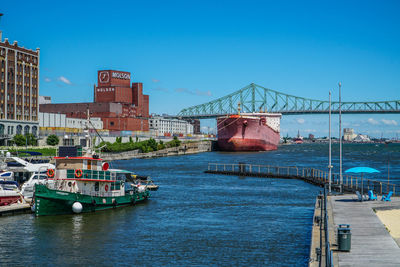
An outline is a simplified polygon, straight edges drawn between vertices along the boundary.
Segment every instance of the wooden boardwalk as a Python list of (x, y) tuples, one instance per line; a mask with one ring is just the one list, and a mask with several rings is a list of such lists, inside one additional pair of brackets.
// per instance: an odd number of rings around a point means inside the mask
[[(310, 266), (321, 266), (317, 259), (316, 248), (321, 248), (321, 262), (324, 267), (327, 254), (326, 249), (333, 252), (332, 259), (334, 266), (395, 266), (400, 267), (400, 248), (396, 242), (389, 233), (385, 226), (375, 214), (374, 209), (400, 209), (400, 197), (392, 197), (392, 202), (372, 201), (359, 202), (355, 194), (328, 196), (327, 207), (327, 220), (326, 233), (320, 232), (320, 227), (315, 221), (316, 217), (323, 217), (319, 210), (319, 206), (316, 202), (310, 254)], [(291, 167), (246, 164), (242, 163), (237, 164), (209, 163), (206, 173), (241, 176), (294, 179), (299, 179), (323, 187), (329, 182), (327, 172), (313, 168)], [(384, 182), (365, 179), (361, 183), (361, 177), (343, 175), (343, 183), (340, 182), (338, 173), (333, 173), (331, 181), (332, 189), (348, 193), (358, 191), (363, 187), (364, 193), (373, 190), (379, 195), (386, 194), (391, 190), (394, 196), (399, 196), (400, 190), (400, 185), (388, 184)], [(337, 251), (337, 228), (339, 224), (350, 224), (352, 237), (351, 252), (343, 252)], [(329, 242), (325, 243), (325, 236), (329, 236)]]
[[(387, 208), (400, 209), (400, 197), (392, 198), (392, 202), (372, 201), (365, 201), (363, 202), (355, 201), (356, 195), (348, 195), (332, 196), (328, 198), (328, 205), (330, 205), (332, 210), (333, 224), (328, 227), (331, 229), (337, 229), (337, 225), (342, 224), (349, 224), (351, 228), (351, 252), (341, 252), (337, 251), (334, 256), (338, 261), (338, 266), (342, 267), (351, 266), (400, 266), (400, 248), (387, 230), (385, 226), (376, 215), (373, 209)], [(337, 238), (335, 232), (334, 241)]]

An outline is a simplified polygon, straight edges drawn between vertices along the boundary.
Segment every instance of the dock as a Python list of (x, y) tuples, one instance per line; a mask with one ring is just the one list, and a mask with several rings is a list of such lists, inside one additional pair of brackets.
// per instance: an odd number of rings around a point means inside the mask
[[(344, 175), (341, 182), (337, 173), (332, 174), (331, 183), (332, 193), (328, 194), (328, 173), (319, 169), (288, 166), (257, 165), (241, 163), (237, 164), (210, 163), (205, 173), (266, 178), (297, 179), (322, 187), (324, 192), (317, 196), (314, 209), (309, 266), (313, 267), (324, 266), (400, 266), (400, 234), (390, 233), (390, 224), (381, 221), (377, 214), (383, 211), (400, 211), (400, 185), (391, 184), (380, 181), (365, 179), (355, 176)], [(349, 225), (351, 230), (351, 251), (339, 251), (337, 229), (340, 224)], [(370, 189), (378, 193), (378, 200), (360, 202), (355, 192), (361, 191), (361, 187), (366, 194)], [(380, 200), (382, 195), (392, 191), (393, 195), (388, 202)], [(398, 218), (391, 218), (397, 226)]]
[(383, 224), (376, 214), (377, 210), (400, 209), (400, 197), (394, 197), (390, 202), (380, 201), (368, 201), (358, 202), (356, 196), (352, 194), (341, 195), (328, 197), (328, 205), (330, 205), (332, 210), (332, 218), (329, 229), (337, 229), (338, 224), (349, 224), (351, 227), (351, 252), (334, 252), (334, 256), (337, 260), (338, 266), (400, 266), (400, 248), (396, 241), (389, 232), (389, 228)]
[[(322, 187), (329, 183), (329, 172), (316, 168), (289, 166), (281, 166), (261, 165), (241, 163), (234, 164), (228, 163), (209, 163), (205, 173), (252, 177), (267, 178), (294, 179), (302, 180), (308, 183)], [(365, 194), (370, 190), (374, 190), (378, 195), (386, 194), (390, 191), (392, 191), (394, 196), (400, 196), (400, 185), (374, 180), (364, 178), (357, 176), (342, 174), (343, 179), (340, 182), (340, 177), (338, 173), (332, 173), (331, 180), (331, 186), (333, 191), (338, 191), (344, 193), (354, 193), (363, 189)]]
[(0, 216), (5, 216), (18, 214), (25, 213), (32, 213), (30, 204), (28, 203), (16, 203), (14, 204), (13, 204), (5, 206), (0, 206)]

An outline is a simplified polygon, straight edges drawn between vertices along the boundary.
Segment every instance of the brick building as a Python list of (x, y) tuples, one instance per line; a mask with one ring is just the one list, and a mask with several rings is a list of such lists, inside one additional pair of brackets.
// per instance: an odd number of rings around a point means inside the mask
[(39, 125), (38, 118), (39, 107), (38, 103), (39, 89), (39, 66), (40, 50), (38, 47), (35, 51), (18, 46), (18, 42), (9, 43), (7, 37), (2, 42), (2, 34), (0, 31), (0, 145), (5, 144), (6, 140), (10, 139), (16, 134), (25, 134), (30, 133), (37, 134)]
[(131, 78), (131, 74), (128, 72), (109, 70), (102, 70), (98, 72), (98, 86), (94, 85), (94, 102), (88, 103), (75, 103), (53, 104), (46, 104), (40, 105), (40, 111), (50, 113), (62, 113), (72, 118), (86, 118), (87, 114), (87, 110), (89, 110), (91, 117), (101, 117), (104, 129), (119, 131), (149, 131), (149, 126), (148, 122), (149, 114), (149, 96), (143, 94), (143, 83), (130, 83)]

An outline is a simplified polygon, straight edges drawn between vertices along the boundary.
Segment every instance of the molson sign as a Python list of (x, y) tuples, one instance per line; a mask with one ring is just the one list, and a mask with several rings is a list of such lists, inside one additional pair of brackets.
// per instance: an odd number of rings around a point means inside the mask
[(98, 82), (99, 86), (109, 86), (114, 85), (129, 86), (130, 84), (131, 75), (129, 72), (125, 72), (110, 70), (100, 70), (102, 71), (98, 71)]
[(130, 73), (114, 72), (113, 70), (112, 74), (112, 78), (116, 78), (121, 79), (130, 80)]

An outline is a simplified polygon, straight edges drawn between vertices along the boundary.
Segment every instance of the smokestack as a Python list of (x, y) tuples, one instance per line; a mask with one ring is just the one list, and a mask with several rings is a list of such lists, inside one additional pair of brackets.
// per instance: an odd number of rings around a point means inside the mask
[[(2, 32), (0, 29), (0, 42), (2, 42)], [(1, 19), (3, 15), (3, 13), (0, 13), (0, 21), (1, 23)]]

